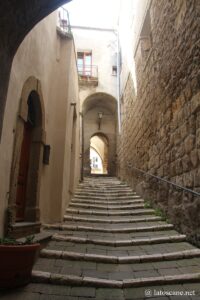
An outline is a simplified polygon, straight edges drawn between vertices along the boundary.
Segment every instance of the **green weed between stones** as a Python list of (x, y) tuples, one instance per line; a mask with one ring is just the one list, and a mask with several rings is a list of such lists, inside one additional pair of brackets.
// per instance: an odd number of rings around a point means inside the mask
[(161, 217), (163, 220), (168, 221), (170, 220), (167, 220), (167, 218), (165, 214), (160, 208), (156, 208), (155, 211), (155, 215)]
[(150, 201), (146, 200), (144, 200), (144, 208), (147, 208), (145, 209), (150, 208), (152, 207)]

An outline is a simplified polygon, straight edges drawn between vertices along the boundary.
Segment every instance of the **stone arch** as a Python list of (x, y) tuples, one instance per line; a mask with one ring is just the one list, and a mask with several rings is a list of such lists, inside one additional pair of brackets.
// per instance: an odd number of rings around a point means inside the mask
[(0, 51), (0, 80), (1, 84), (0, 89), (0, 141), (1, 139), (2, 128), (3, 122), (4, 112), (7, 94), (8, 85), (13, 58), (19, 46), (25, 37), (36, 24), (55, 10), (61, 5), (71, 1), (72, 0), (33, 0), (20, 0), (22, 1), (14, 0), (9, 0), (5, 1), (1, 1), (0, 6), (0, 34), (1, 38)]
[[(43, 159), (43, 147), (45, 143), (45, 123), (44, 104), (41, 85), (40, 81), (33, 77), (29, 77), (24, 84), (22, 89), (18, 114), (17, 119), (12, 165), (11, 169), (10, 188), (9, 207), (8, 211), (10, 216), (8, 220), (10, 229), (12, 230), (12, 234), (16, 236), (20, 235), (20, 230), (24, 231), (23, 227), (26, 222), (30, 223), (27, 233), (39, 231), (39, 225), (40, 215), (39, 202), (40, 184)], [(19, 196), (19, 179), (22, 162), (23, 149), (25, 142), (26, 131), (29, 126), (29, 144), (28, 151), (26, 148), (28, 166), (26, 176), (26, 181), (23, 193), (25, 201), (23, 210), (18, 206), (17, 199)], [(21, 221), (17, 224), (16, 226), (17, 221)]]
[[(117, 101), (112, 95), (105, 93), (99, 92), (90, 95), (83, 101), (82, 106), (83, 128), (83, 139), (84, 143), (83, 150), (83, 171), (84, 175), (88, 175), (91, 173), (90, 164), (90, 140), (93, 135), (98, 135), (105, 138), (106, 136), (109, 143), (108, 160), (103, 168), (107, 168), (108, 175), (115, 175), (116, 161), (115, 163), (116, 153), (116, 145), (117, 123)], [(100, 121), (100, 113), (102, 118)]]
[[(102, 174), (107, 174), (109, 169), (109, 163), (110, 163), (108, 159), (109, 153), (109, 138), (103, 133), (101, 133), (97, 132), (93, 134), (90, 139), (90, 149), (93, 148), (99, 155), (102, 161), (102, 168), (103, 166)], [(100, 145), (98, 140), (98, 138), (101, 142)], [(97, 138), (96, 140), (94, 139)], [(96, 142), (96, 146), (95, 144)]]
[(116, 113), (117, 105), (117, 99), (111, 95), (107, 93), (101, 92), (97, 92), (99, 93), (93, 93), (88, 96), (83, 100), (82, 107), (82, 112), (84, 116), (87, 112), (89, 110), (94, 106), (97, 105), (101, 105), (106, 107), (111, 111), (114, 113)]

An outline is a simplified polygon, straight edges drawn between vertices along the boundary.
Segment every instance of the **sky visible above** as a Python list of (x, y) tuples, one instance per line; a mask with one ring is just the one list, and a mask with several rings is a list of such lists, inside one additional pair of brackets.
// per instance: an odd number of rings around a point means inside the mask
[(92, 27), (111, 28), (117, 28), (117, 22), (119, 13), (120, 5), (120, 0), (74, 0), (69, 3), (63, 6), (69, 11), (70, 21), (71, 25), (86, 26)]

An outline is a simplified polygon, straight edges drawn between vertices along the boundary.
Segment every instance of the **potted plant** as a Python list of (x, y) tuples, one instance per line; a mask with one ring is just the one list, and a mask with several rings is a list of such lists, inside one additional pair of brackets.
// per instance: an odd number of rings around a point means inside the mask
[(31, 274), (32, 270), (36, 257), (36, 255), (39, 250), (40, 244), (33, 241), (34, 237), (35, 236), (31, 236), (26, 238), (24, 242), (20, 242), (12, 238), (0, 238), (0, 287), (1, 289), (5, 288), (9, 288), (22, 286), (29, 283), (31, 279)]

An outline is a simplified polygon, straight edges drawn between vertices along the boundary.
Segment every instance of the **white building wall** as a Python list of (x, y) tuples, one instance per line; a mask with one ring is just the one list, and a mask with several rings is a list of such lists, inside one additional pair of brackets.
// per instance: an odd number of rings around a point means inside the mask
[(120, 12), (119, 19), (119, 35), (121, 50), (122, 63), (121, 78), (121, 93), (122, 95), (130, 71), (135, 85), (136, 92), (137, 90), (135, 74), (135, 68), (134, 57), (142, 27), (147, 10), (150, 4), (151, 0), (129, 0), (123, 1), (121, 0)]
[(72, 29), (75, 42), (76, 50), (81, 52), (85, 50), (89, 50), (92, 51), (92, 65), (98, 66), (98, 87), (80, 87), (80, 98), (82, 102), (90, 95), (96, 93), (100, 92), (109, 94), (116, 98), (117, 96), (117, 77), (112, 75), (112, 66), (117, 64), (116, 63), (117, 39), (116, 32), (111, 32), (96, 30), (76, 29)]

